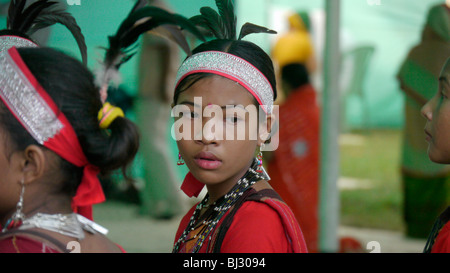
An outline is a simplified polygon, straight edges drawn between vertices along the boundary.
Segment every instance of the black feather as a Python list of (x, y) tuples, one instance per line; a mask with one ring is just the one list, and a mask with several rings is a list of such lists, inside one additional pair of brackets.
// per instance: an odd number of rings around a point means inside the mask
[[(109, 37), (109, 47), (106, 54), (105, 63), (108, 67), (113, 64), (119, 65), (130, 58), (127, 58), (125, 53), (130, 52), (129, 48), (135, 43), (142, 34), (163, 25), (172, 25), (177, 26), (180, 30), (184, 29), (192, 33), (201, 39), (203, 39), (203, 37), (199, 30), (190, 22), (185, 18), (179, 15), (170, 13), (167, 11), (160, 8), (146, 6), (134, 12), (123, 21), (115, 35)], [(122, 57), (126, 59), (118, 60), (117, 58), (121, 53), (125, 55)], [(175, 27), (170, 30), (173, 32)]]
[(197, 26), (197, 27), (202, 33), (205, 37), (214, 37), (214, 33), (212, 31), (208, 26), (207, 28), (208, 23), (206, 19), (205, 19), (203, 15), (197, 15), (190, 18), (189, 19), (193, 24)]
[(21, 33), (25, 33), (31, 26), (33, 22), (39, 15), (43, 10), (52, 6), (58, 2), (49, 2), (48, 0), (44, 0), (38, 1), (32, 4), (25, 9), (26, 0), (13, 0), (10, 4), (7, 21), (7, 28)]
[(212, 36), (218, 39), (225, 39), (236, 40), (236, 17), (234, 11), (233, 2), (230, 0), (216, 0), (216, 4), (218, 8), (218, 12), (213, 9), (209, 7), (204, 7), (200, 8), (200, 15), (197, 15), (190, 18), (190, 21), (207, 33), (207, 36)]
[(20, 15), (20, 19), (17, 23), (18, 25), (16, 26), (17, 30), (21, 32), (26, 33), (32, 25), (35, 20), (37, 19), (41, 12), (51, 7), (56, 4), (58, 3), (56, 2), (50, 2), (46, 0), (41, 0), (43, 1), (38, 1), (32, 4), (24, 10), (22, 14)]
[(51, 26), (58, 23), (64, 25), (71, 33), (75, 39), (79, 48), (82, 58), (83, 64), (87, 65), (87, 49), (84, 36), (74, 17), (73, 17), (67, 12), (62, 9), (58, 9), (56, 10), (51, 10), (43, 11), (38, 18), (36, 18), (33, 25), (27, 33), (27, 35), (31, 35), (38, 30)]
[(235, 40), (236, 38), (236, 25), (237, 19), (235, 15), (234, 9), (233, 0), (216, 0), (216, 5), (218, 9), (220, 15), (223, 21), (226, 25), (226, 28), (227, 32), (226, 36), (228, 39)]
[(172, 25), (161, 25), (161, 26), (154, 29), (149, 32), (153, 34), (167, 39), (179, 45), (181, 48), (188, 56), (191, 55), (191, 50), (189, 45), (184, 34), (180, 29), (179, 27)]
[(268, 28), (249, 23), (248, 22), (244, 24), (241, 29), (238, 40), (240, 40), (246, 36), (250, 34), (257, 33), (261, 33), (274, 34), (278, 33), (276, 31), (268, 29)]
[(20, 20), (18, 19), (22, 13), (25, 6), (26, 0), (11, 0), (10, 5), (8, 11), (7, 24), (7, 28), (10, 29), (14, 29), (13, 27), (16, 21)]
[(24, 36), (29, 36), (38, 30), (59, 23), (67, 27), (74, 37), (77, 43), (81, 53), (83, 62), (86, 66), (87, 62), (87, 50), (84, 37), (75, 19), (61, 7), (57, 7), (58, 1), (41, 0), (37, 1), (25, 8), (27, 0), (12, 0), (9, 7), (7, 22), (7, 29), (14, 31)]
[[(197, 15), (190, 18), (190, 21), (200, 28), (205, 30), (206, 36), (212, 36), (218, 39), (236, 40), (236, 24), (237, 20), (234, 9), (233, 0), (214, 0), (218, 9), (218, 12), (209, 7), (202, 7), (200, 10), (200, 15)], [(245, 23), (242, 27), (239, 34), (238, 40), (240, 40), (246, 36), (253, 33), (261, 33), (276, 34), (276, 32), (267, 28), (250, 23)]]
[(222, 19), (219, 13), (211, 8), (209, 7), (203, 7), (199, 10), (204, 19), (207, 24), (207, 26), (211, 31), (217, 39), (225, 39), (227, 38), (227, 34), (228, 32), (226, 28), (227, 26), (225, 22)]
[(103, 62), (103, 70), (99, 76), (100, 78), (98, 84), (102, 86), (110, 81), (109, 76), (114, 70), (118, 70), (120, 66), (131, 58), (135, 53), (136, 43), (141, 35), (147, 32), (154, 30), (159, 27), (163, 27), (159, 31), (159, 35), (168, 34), (167, 38), (179, 44), (182, 49), (190, 53), (186, 39), (181, 32), (183, 30), (190, 32), (198, 38), (204, 40), (202, 33), (197, 28), (197, 27), (186, 18), (180, 15), (171, 13), (161, 8), (150, 6), (143, 6), (135, 5), (132, 11), (120, 25), (116, 33), (108, 38), (109, 45), (105, 54)]

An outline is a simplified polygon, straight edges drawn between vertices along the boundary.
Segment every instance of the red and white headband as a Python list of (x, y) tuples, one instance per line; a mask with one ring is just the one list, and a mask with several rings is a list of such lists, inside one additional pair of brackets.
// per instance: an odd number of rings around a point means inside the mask
[(22, 59), (15, 47), (0, 52), (0, 98), (14, 116), (38, 143), (53, 151), (64, 159), (76, 166), (84, 168), (82, 180), (72, 201), (73, 210), (92, 220), (92, 205), (98, 203), (103, 202), (105, 198), (102, 188), (97, 176), (99, 169), (88, 162), (87, 158), (84, 154), (76, 134), (73, 128), (65, 116), (58, 108), (52, 99), (35, 78)]
[(176, 88), (182, 80), (189, 75), (197, 73), (211, 73), (222, 76), (237, 82), (251, 93), (261, 106), (264, 111), (269, 114), (271, 113), (274, 99), (274, 92), (267, 78), (254, 66), (245, 60), (232, 54), (218, 51), (205, 51), (191, 56), (183, 62), (178, 71), (176, 79)]

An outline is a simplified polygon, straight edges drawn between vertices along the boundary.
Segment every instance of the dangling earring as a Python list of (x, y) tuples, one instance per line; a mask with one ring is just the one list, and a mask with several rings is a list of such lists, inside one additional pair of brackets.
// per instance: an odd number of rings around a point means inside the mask
[(186, 164), (185, 163), (180, 153), (179, 152), (177, 164), (179, 166)]
[(263, 171), (263, 163), (262, 158), (263, 160), (263, 155), (261, 150), (262, 150), (264, 146), (264, 142), (263, 144), (261, 144), (259, 153), (258, 153), (257, 157), (258, 163), (257, 170), (255, 170), (259, 173), (262, 173)]
[(7, 222), (5, 225), (5, 227), (2, 231), (4, 232), (9, 229), (19, 227), (22, 223), (25, 217), (25, 216), (22, 211), (23, 207), (23, 203), (25, 186), (23, 179), (20, 181), (22, 187), (21, 190), (21, 194), (20, 192), (19, 200), (16, 206), (16, 211), (12, 216)]

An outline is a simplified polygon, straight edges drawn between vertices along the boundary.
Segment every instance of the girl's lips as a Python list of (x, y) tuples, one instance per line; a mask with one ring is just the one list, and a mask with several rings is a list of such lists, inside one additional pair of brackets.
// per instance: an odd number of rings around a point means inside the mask
[(213, 154), (214, 153), (208, 152), (199, 152), (194, 158), (195, 161), (197, 165), (201, 168), (211, 170), (219, 168), (222, 164), (222, 161)]
[(432, 137), (430, 133), (429, 134), (427, 130), (424, 130), (425, 134), (425, 137), (426, 141), (429, 141), (427, 142), (431, 141)]

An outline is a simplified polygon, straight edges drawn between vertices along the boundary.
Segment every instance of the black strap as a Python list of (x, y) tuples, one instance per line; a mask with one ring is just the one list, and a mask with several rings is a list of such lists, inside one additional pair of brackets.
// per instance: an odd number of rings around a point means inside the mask
[(44, 240), (49, 242), (61, 252), (64, 253), (69, 253), (71, 252), (67, 249), (65, 244), (47, 234), (33, 230), (20, 230), (16, 229), (14, 230), (10, 230), (5, 233), (1, 234), (0, 235), (0, 240), (16, 235), (22, 235), (22, 234), (26, 235), (30, 235), (44, 239)]
[(433, 246), (438, 235), (441, 230), (446, 224), (450, 219), (450, 207), (448, 207), (437, 219), (435, 222), (427, 239), (427, 241), (423, 251), (425, 253), (431, 253)]
[(224, 219), (219, 229), (214, 243), (212, 253), (220, 253), (220, 251), (223, 241), (228, 230), (231, 225), (235, 215), (239, 208), (247, 201), (254, 201), (261, 202), (263, 198), (272, 198), (282, 200), (280, 196), (272, 189), (265, 189), (257, 191), (253, 188), (248, 189), (243, 195), (235, 204), (231, 210), (228, 214)]

